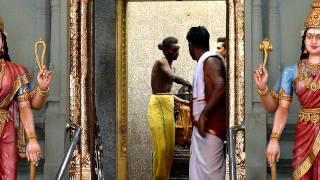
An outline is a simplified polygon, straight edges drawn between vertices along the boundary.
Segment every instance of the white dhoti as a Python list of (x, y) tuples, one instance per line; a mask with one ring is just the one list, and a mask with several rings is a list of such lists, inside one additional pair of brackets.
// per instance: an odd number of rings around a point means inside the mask
[(224, 144), (222, 140), (218, 137), (207, 133), (205, 138), (201, 137), (196, 127), (194, 127), (192, 135), (191, 154), (189, 168), (189, 180), (225, 180), (225, 167), (224, 148)]
[[(225, 180), (225, 167), (224, 144), (222, 140), (218, 137), (207, 133), (205, 138), (201, 137), (196, 127), (194, 127), (192, 132), (191, 149), (191, 154), (189, 166), (189, 180)], [(205, 96), (205, 88), (203, 67), (204, 63), (208, 57), (213, 56), (223, 59), (219, 54), (212, 52), (207, 51), (203, 54), (198, 61), (196, 67), (194, 75), (193, 84), (193, 116), (195, 121), (198, 121), (201, 114), (203, 110), (206, 105)]]

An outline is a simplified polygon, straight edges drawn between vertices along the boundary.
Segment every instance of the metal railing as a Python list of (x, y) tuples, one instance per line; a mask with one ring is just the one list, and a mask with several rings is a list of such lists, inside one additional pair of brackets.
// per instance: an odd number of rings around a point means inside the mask
[(230, 180), (235, 180), (237, 179), (236, 166), (236, 162), (235, 145), (236, 141), (235, 140), (235, 136), (236, 132), (240, 131), (244, 131), (245, 130), (245, 126), (242, 124), (240, 125), (236, 125), (230, 128), (229, 128), (228, 132), (227, 143), (228, 148), (229, 162), (229, 172)]
[(56, 176), (56, 180), (61, 180), (69, 163), (72, 156), (74, 150), (79, 141), (81, 134), (81, 129), (78, 125), (70, 123), (69, 125), (69, 122), (66, 126), (67, 131), (70, 130), (74, 130), (75, 132), (67, 151), (59, 168), (58, 172)]

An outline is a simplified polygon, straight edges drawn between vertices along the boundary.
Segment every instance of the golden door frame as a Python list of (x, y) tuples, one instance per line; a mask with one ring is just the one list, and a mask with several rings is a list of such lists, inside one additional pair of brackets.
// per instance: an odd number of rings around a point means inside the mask
[[(117, 92), (116, 97), (116, 174), (117, 180), (124, 180), (128, 179), (128, 129), (128, 78), (127, 43), (126, 14), (127, 0), (117, 0), (116, 3), (116, 88)], [(244, 61), (244, 25), (245, 20), (244, 11), (244, 0), (227, 0), (227, 37), (229, 40), (228, 46), (229, 52), (228, 66), (229, 92), (229, 107), (230, 111), (229, 116), (229, 125), (230, 127), (244, 123)], [(244, 133), (241, 132), (236, 135), (237, 169), (237, 179), (245, 179)]]

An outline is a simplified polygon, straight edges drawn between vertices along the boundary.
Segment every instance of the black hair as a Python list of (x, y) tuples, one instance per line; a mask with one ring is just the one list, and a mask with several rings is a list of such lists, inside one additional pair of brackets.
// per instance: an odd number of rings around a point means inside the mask
[(172, 36), (170, 36), (166, 38), (162, 41), (163, 42), (158, 44), (158, 48), (161, 50), (166, 50), (170, 48), (172, 44), (174, 44), (178, 43), (178, 39)]
[(203, 26), (200, 26), (196, 27), (191, 27), (188, 32), (186, 37), (189, 42), (193, 45), (200, 48), (209, 49), (209, 43), (210, 35), (206, 28)]
[(217, 42), (222, 42), (223, 43), (222, 46), (226, 49), (227, 48), (226, 45), (226, 37), (219, 37), (217, 40)]
[(2, 37), (3, 45), (4, 52), (2, 53), (0, 53), (0, 59), (4, 59), (6, 61), (11, 61), (10, 57), (8, 51), (9, 53), (9, 51), (6, 39), (6, 35), (1, 31), (0, 32)]
[(301, 51), (300, 60), (307, 59), (308, 59), (309, 55), (309, 54), (306, 50), (305, 42), (307, 31), (310, 29), (309, 28), (305, 29), (305, 30), (303, 34), (302, 39)]

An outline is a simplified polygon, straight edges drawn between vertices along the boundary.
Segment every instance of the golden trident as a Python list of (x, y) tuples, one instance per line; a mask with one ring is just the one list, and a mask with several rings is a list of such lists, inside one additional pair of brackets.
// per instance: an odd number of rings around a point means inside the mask
[[(44, 63), (44, 59), (46, 51), (46, 45), (44, 41), (43, 41), (41, 37), (40, 38), (37, 42), (35, 42), (34, 46), (34, 50), (36, 61), (37, 64), (40, 71), (42, 71), (45, 67)], [(41, 59), (39, 59), (38, 48), (39, 45), (42, 45), (42, 50)]]
[(259, 50), (262, 51), (263, 49), (264, 55), (264, 60), (263, 67), (265, 67), (267, 63), (268, 57), (268, 51), (272, 51), (272, 45), (268, 38), (264, 38), (264, 40), (262, 42), (259, 46)]

